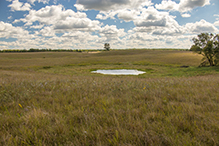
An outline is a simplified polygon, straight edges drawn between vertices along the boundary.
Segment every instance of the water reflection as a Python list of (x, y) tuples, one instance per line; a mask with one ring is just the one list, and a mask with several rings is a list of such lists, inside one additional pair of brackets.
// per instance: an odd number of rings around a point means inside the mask
[(121, 69), (117, 70), (102, 70), (92, 71), (92, 73), (97, 73), (111, 75), (137, 75), (146, 73), (146, 72), (135, 70)]

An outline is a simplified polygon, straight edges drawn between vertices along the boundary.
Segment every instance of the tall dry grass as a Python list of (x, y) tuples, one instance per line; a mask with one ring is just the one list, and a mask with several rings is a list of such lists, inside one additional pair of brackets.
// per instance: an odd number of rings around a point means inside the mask
[[(166, 53), (162, 51), (134, 50), (120, 51), (105, 52), (98, 54), (65, 54), (51, 53), (21, 54), (6, 54), (1, 56), (0, 73), (0, 145), (219, 145), (219, 141), (218, 137), (219, 133), (219, 79), (217, 67), (213, 68), (197, 68), (187, 59), (196, 60), (195, 64), (198, 64), (198, 59), (190, 54), (186, 57), (186, 52), (167, 51)], [(95, 74), (91, 74), (90, 71), (96, 68), (124, 68), (126, 67), (147, 70), (146, 74), (139, 76), (108, 76)], [(189, 68), (180, 68), (180, 65), (189, 65)], [(18, 57), (31, 57), (28, 61)], [(176, 64), (176, 58), (182, 61)], [(175, 52), (177, 57), (171, 57)]]
[(1, 103), (0, 109), (1, 113), (0, 118), (0, 133), (1, 137), (0, 141), (1, 145), (218, 145), (219, 141), (218, 137), (219, 131), (219, 101), (218, 97), (219, 93), (219, 77), (215, 75), (211, 76), (204, 76), (184, 78), (137, 79), (134, 77), (99, 77), (67, 78), (54, 77), (50, 79), (30, 77), (27, 79), (20, 79), (14, 80), (13, 78), (1, 79), (0, 91)]

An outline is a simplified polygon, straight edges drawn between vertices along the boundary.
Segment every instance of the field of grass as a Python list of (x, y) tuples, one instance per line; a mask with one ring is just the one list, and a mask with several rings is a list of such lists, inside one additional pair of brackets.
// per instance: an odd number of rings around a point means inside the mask
[[(202, 57), (189, 51), (167, 50), (118, 50), (114, 51), (104, 51), (99, 53), (61, 52), (9, 53), (0, 53), (0, 145), (113, 145), (215, 145), (219, 145), (219, 73), (219, 67), (198, 67)], [(137, 76), (115, 76), (96, 74), (90, 72), (97, 69), (137, 69), (143, 71), (147, 73)], [(190, 66), (186, 68), (182, 66)]]

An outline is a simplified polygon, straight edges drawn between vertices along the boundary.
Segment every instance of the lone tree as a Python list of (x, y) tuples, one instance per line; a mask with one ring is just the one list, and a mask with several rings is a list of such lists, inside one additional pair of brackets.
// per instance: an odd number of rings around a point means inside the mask
[(109, 43), (105, 43), (104, 46), (104, 47), (108, 52), (110, 49), (110, 44)]
[(192, 39), (194, 43), (194, 44), (190, 49), (190, 50), (203, 55), (203, 57), (202, 61), (204, 61), (199, 65), (202, 66), (206, 66), (208, 63), (211, 66), (216, 66), (218, 64), (219, 60), (219, 34), (214, 35), (211, 33), (201, 33), (196, 37)]

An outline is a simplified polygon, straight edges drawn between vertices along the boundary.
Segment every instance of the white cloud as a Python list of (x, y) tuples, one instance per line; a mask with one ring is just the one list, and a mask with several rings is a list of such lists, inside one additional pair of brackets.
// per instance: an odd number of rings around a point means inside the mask
[(100, 19), (105, 20), (109, 18), (114, 19), (116, 18), (114, 16), (119, 12), (117, 11), (110, 11), (108, 12), (100, 12), (96, 17), (96, 19)]
[(44, 4), (48, 4), (50, 0), (27, 0), (29, 2), (32, 4), (33, 4), (37, 1), (38, 3), (42, 2)]
[(157, 11), (154, 7), (150, 7), (148, 9), (144, 8), (143, 7), (141, 14), (134, 20), (134, 24), (137, 26), (133, 30), (137, 32), (142, 32), (140, 31), (151, 33), (155, 35), (179, 35), (184, 33), (184, 31), (183, 27), (180, 26), (176, 20), (174, 20), (175, 17), (168, 14), (170, 13), (166, 12), (161, 12)]
[(43, 25), (53, 25), (50, 27), (58, 31), (75, 30), (93, 31), (99, 29), (100, 26), (99, 21), (95, 20), (88, 19), (86, 13), (80, 12), (73, 12), (75, 11), (69, 9), (67, 10), (64, 9), (62, 5), (53, 5), (51, 6), (47, 6), (37, 11), (35, 10), (30, 10), (28, 15), (26, 15), (26, 17), (19, 20), (15, 20), (14, 23), (21, 21), (22, 21), (26, 24), (24, 25), (32, 25), (34, 21), (35, 22), (38, 22)]
[[(31, 41), (24, 41), (28, 37), (26, 37), (15, 42), (13, 42), (14, 46), (20, 46), (24, 47), (24, 44), (26, 44), (26, 47), (49, 48), (69, 48), (67, 49), (76, 48), (85, 48), (91, 46), (97, 48), (101, 48), (97, 46), (100, 39), (97, 35), (91, 34), (91, 32), (97, 33), (102, 28), (100, 22), (96, 20), (92, 20), (87, 17), (86, 13), (82, 12), (75, 12), (69, 9), (65, 10), (62, 5), (54, 5), (50, 6), (47, 6), (38, 10), (29, 10), (29, 14), (25, 15), (25, 17), (20, 19), (16, 19), (13, 23), (19, 22), (21, 21), (25, 23), (26, 28), (31, 28), (36, 29), (35, 34), (29, 35), (22, 34), (25, 36), (30, 36), (29, 40), (34, 40), (34, 43), (31, 44)], [(61, 36), (57, 36), (58, 32), (60, 34), (65, 33)], [(38, 25), (33, 25), (34, 22), (38, 22)], [(105, 36), (101, 39), (107, 39)], [(28, 33), (25, 29), (24, 31)], [(4, 32), (0, 34), (5, 34)], [(74, 41), (71, 40), (74, 39)]]
[[(6, 46), (7, 44), (7, 48), (5, 46), (5, 50), (6, 49), (10, 48), (11, 47), (15, 49), (26, 49), (35, 48), (39, 48), (39, 41), (34, 40), (36, 39), (26, 38), (27, 39), (23, 38), (25, 39), (21, 39), (11, 42), (5, 42)], [(46, 47), (41, 47), (44, 48)]]
[(35, 29), (40, 29), (45, 25), (41, 24), (39, 25), (33, 25), (29, 27)]
[(209, 5), (210, 4), (210, 0), (180, 0), (179, 7), (178, 11), (179, 10), (181, 12), (185, 12), (190, 11), (196, 7), (202, 7), (206, 5)]
[(187, 23), (185, 26), (186, 30), (187, 28), (188, 33), (193, 33), (195, 34), (205, 32), (209, 33), (209, 32), (213, 33), (217, 33), (219, 30), (212, 24), (208, 22), (207, 22), (203, 19), (198, 22), (192, 23)]
[(54, 29), (56, 29), (61, 30), (59, 29), (65, 30), (74, 29), (81, 30), (90, 31), (94, 31), (98, 29), (99, 21), (97, 21), (93, 20), (93, 21), (87, 18), (78, 18), (80, 19), (72, 17), (67, 17), (66, 19), (61, 21), (54, 24)]
[(11, 25), (13, 24), (2, 22), (4, 21), (0, 21), (0, 38), (22, 38), (28, 35), (29, 33), (29, 32), (20, 27), (15, 27)]
[(107, 25), (103, 27), (99, 30), (100, 35), (101, 34), (104, 34), (104, 36), (115, 37), (121, 37), (125, 35), (124, 29), (117, 29), (116, 25), (109, 25), (111, 26)]
[(174, 10), (182, 12), (185, 12), (190, 11), (196, 7), (202, 7), (206, 5), (209, 5), (210, 4), (210, 0), (180, 0), (180, 3), (178, 4), (175, 2), (171, 0), (164, 0), (160, 3), (162, 4), (157, 4), (154, 6), (158, 9), (167, 10)]
[(12, 26), (12, 24), (7, 23), (0, 21), (0, 38), (15, 38), (16, 40), (12, 42), (5, 42), (6, 47), (2, 47), (6, 49), (7, 49), (12, 46), (13, 48), (20, 49), (28, 49), (32, 47), (37, 45), (38, 43), (39, 42), (32, 39), (37, 37), (31, 34), (26, 30), (22, 29), (24, 28)]
[(99, 32), (100, 36), (106, 39), (107, 42), (109, 42), (113, 40), (118, 40), (116, 41), (120, 40), (120, 37), (122, 37), (126, 35), (126, 32), (125, 34), (124, 29), (117, 29), (116, 25), (107, 25), (103, 27), (99, 30)]
[(158, 9), (167, 10), (177, 10), (179, 6), (176, 2), (169, 0), (164, 0), (160, 3), (162, 4), (157, 4), (154, 6)]
[(175, 36), (157, 35), (152, 35), (148, 33), (142, 32), (130, 32), (128, 37), (126, 45), (130, 48), (171, 48), (188, 48), (190, 47), (192, 43), (190, 39), (194, 37), (193, 35), (184, 36), (186, 35)]
[(215, 26), (219, 26), (219, 21), (215, 21), (214, 24)]
[(157, 4), (154, 6), (158, 9), (163, 10), (170, 10), (177, 11), (181, 12), (181, 16), (184, 17), (189, 17), (192, 15), (188, 14), (182, 14), (183, 12), (187, 12), (192, 10), (193, 9), (197, 7), (203, 7), (210, 4), (210, 0), (180, 0), (180, 2), (178, 4), (175, 2), (171, 0), (164, 0), (160, 3), (162, 4)]
[(214, 22), (215, 27), (216, 26), (219, 26), (219, 14), (215, 14), (213, 15), (218, 18), (215, 19), (218, 20)]
[(92, 41), (94, 42), (100, 38), (96, 35), (93, 35), (89, 32), (75, 31), (73, 32), (68, 32), (63, 34), (62, 37), (64, 39), (67, 41), (71, 41), (72, 42), (81, 44), (81, 42), (86, 43), (90, 42), (88, 41)]
[(119, 19), (122, 19), (127, 22), (130, 21), (134, 20), (139, 14), (140, 16), (140, 12), (135, 10), (131, 10), (126, 9), (118, 11), (118, 15), (117, 15)]
[(133, 34), (129, 36), (129, 40), (134, 40), (149, 41), (149, 42), (152, 41), (162, 40), (164, 39), (159, 36), (153, 36), (147, 33), (137, 32), (133, 33)]
[(175, 27), (171, 27), (162, 29), (161, 28), (159, 29), (155, 29), (152, 33), (152, 34), (157, 35), (167, 35), (171, 36), (178, 35), (182, 35), (184, 32), (181, 26), (181, 28), (178, 28), (174, 26)]
[(186, 13), (180, 15), (185, 18), (191, 17), (191, 15)]
[(99, 48), (103, 48), (103, 44), (100, 44), (96, 42), (100, 39), (99, 36), (95, 35), (92, 35), (91, 32), (73, 31), (71, 32), (67, 32), (65, 33), (61, 36), (55, 36), (48, 38), (38, 37), (37, 42), (40, 42), (44, 45), (41, 45), (45, 48), (57, 48), (74, 49), (72, 48), (79, 49), (84, 49), (95, 48), (95, 49)]
[(114, 16), (118, 14), (119, 19), (122, 19), (127, 22), (127, 21), (131, 21), (135, 16), (136, 15), (140, 13), (138, 10), (146, 6), (150, 6), (154, 4), (150, 1), (152, 0), (88, 0), (77, 0), (76, 4), (74, 5), (79, 11), (83, 11), (92, 10), (90, 9), (98, 10), (100, 11), (98, 15), (97, 14), (96, 19), (100, 19), (105, 20), (108, 18), (115, 19), (115, 17)]
[[(193, 23), (188, 23), (181, 27), (175, 19), (175, 16), (171, 16), (168, 11), (158, 11), (157, 9), (180, 11), (182, 17), (190, 17), (189, 11), (196, 7), (201, 7), (209, 4), (210, 0), (180, 0), (176, 1), (170, 0), (164, 0), (159, 4), (155, 4), (156, 10), (152, 5), (151, 0), (77, 0), (77, 4), (73, 5), (77, 8), (78, 12), (74, 12), (73, 10), (69, 9), (66, 10), (63, 5), (54, 5), (46, 6), (38, 10), (30, 10), (32, 6), (29, 6), (29, 13), (22, 18), (14, 20), (13, 24), (21, 21), (25, 23), (25, 27), (15, 27), (11, 24), (0, 21), (0, 38), (18, 38), (13, 42), (7, 42), (2, 45), (7, 46), (13, 46), (21, 48), (63, 48), (67, 49), (78, 48), (103, 48), (104, 43), (109, 42), (112, 48), (163, 48), (167, 47), (176, 48), (189, 48), (191, 44), (191, 38), (202, 32), (218, 32), (218, 29), (214, 26), (219, 26), (219, 21), (216, 20), (214, 24), (212, 24), (203, 20)], [(115, 22), (128, 22), (133, 21), (135, 27), (127, 32), (122, 28), (119, 29), (116, 25), (105, 25), (96, 20), (89, 19), (84, 11), (91, 9), (100, 10), (99, 14), (95, 17), (98, 19), (105, 19), (110, 18), (115, 20)], [(19, 2), (19, 0), (6, 0), (12, 2), (11, 7), (11, 10), (25, 10), (25, 3)], [(33, 5), (37, 2), (47, 4), (50, 0), (26, 0)], [(17, 7), (13, 6), (12, 5), (16, 1), (17, 3)], [(120, 20), (116, 20), (118, 16)], [(35, 31), (35, 35), (31, 33)], [(30, 27), (30, 34), (28, 31)]]
[(151, 0), (77, 0), (76, 4), (74, 6), (79, 10), (90, 10), (92, 9), (102, 11), (106, 11), (122, 9), (126, 8), (129, 9), (138, 8), (140, 6), (147, 6), (152, 5), (152, 4)]
[(53, 4), (57, 4), (58, 0), (54, 0), (53, 3)]
[(55, 36), (55, 32), (52, 27), (46, 26), (48, 27), (45, 27), (39, 31), (39, 35), (40, 34), (44, 36)]
[(13, 11), (29, 11), (31, 7), (32, 6), (28, 3), (23, 3), (18, 1), (20, 0), (9, 0), (12, 1), (12, 4), (11, 4), (7, 6), (12, 8), (10, 9)]
[(74, 5), (78, 11), (86, 10), (82, 4), (76, 4)]

